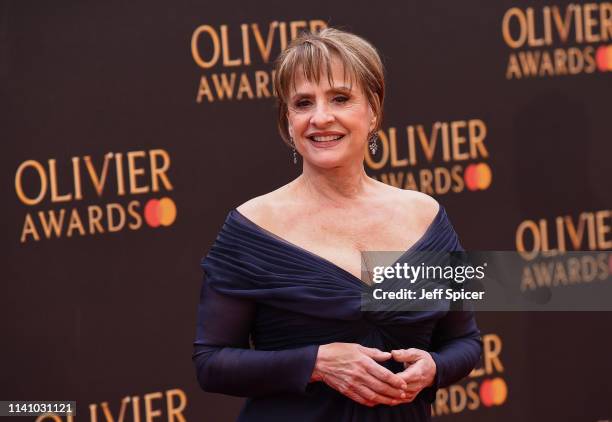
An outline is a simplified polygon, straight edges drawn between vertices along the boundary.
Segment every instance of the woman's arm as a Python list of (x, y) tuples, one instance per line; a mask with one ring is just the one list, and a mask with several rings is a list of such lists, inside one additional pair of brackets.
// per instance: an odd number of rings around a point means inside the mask
[(200, 303), (198, 309), (198, 325), (193, 357), (200, 386), (205, 391), (245, 397), (253, 397), (286, 392), (303, 393), (309, 381), (323, 381), (351, 399), (369, 406), (380, 404), (397, 404), (402, 394), (401, 387), (403, 383), (401, 378), (377, 363), (376, 360), (387, 360), (392, 356), (376, 349), (366, 348), (357, 344), (335, 343), (320, 346), (316, 345), (281, 351), (262, 351), (249, 349), (249, 333), (254, 320), (255, 306), (251, 301), (240, 299), (217, 293), (205, 282), (202, 288)]
[(475, 366), (480, 358), (482, 350), (482, 343), (479, 331), (476, 326), (473, 311), (450, 311), (443, 318), (439, 320), (433, 333), (432, 346), (429, 352), (415, 348), (392, 350), (393, 359), (405, 363), (406, 369), (400, 374), (408, 386), (406, 402), (410, 402), (420, 393), (430, 402), (434, 402), (437, 389), (451, 384), (468, 375)]
[(469, 374), (479, 361), (482, 351), (482, 340), (476, 324), (473, 311), (450, 311), (437, 324), (433, 335), (431, 355), (436, 365), (437, 369), (433, 388), (444, 387), (456, 382)]
[(250, 301), (231, 297), (220, 294), (211, 289), (205, 280), (202, 287), (198, 312), (198, 323), (193, 358), (200, 387), (205, 391), (244, 397), (252, 397), (284, 392), (304, 392), (311, 377), (318, 352), (318, 344), (294, 349), (278, 351), (268, 351), (250, 350), (249, 345), (249, 335), (255, 312), (255, 304)]

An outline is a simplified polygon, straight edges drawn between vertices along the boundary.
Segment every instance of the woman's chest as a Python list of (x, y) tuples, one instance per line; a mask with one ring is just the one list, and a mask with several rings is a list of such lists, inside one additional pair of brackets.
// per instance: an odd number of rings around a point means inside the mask
[(416, 230), (412, 230), (406, 225), (400, 225), (393, 221), (370, 221), (343, 219), (339, 216), (336, 222), (329, 219), (315, 219), (307, 224), (297, 222), (280, 224), (278, 230), (282, 232), (283, 239), (309, 253), (326, 260), (358, 278), (362, 278), (363, 271), (368, 270), (371, 265), (363, 256), (361, 252), (370, 251), (390, 251), (403, 252), (410, 248), (419, 238), (423, 234)]

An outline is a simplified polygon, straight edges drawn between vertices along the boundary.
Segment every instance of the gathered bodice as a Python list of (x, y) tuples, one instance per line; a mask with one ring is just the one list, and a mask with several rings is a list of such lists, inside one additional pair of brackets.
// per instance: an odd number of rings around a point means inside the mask
[[(260, 379), (260, 388), (251, 395), (241, 415), (241, 420), (283, 420), (306, 412), (305, 420), (427, 420), (429, 413), (429, 403), (435, 390), (424, 392), (412, 403), (393, 407), (387, 406), (365, 407), (347, 398), (321, 382), (309, 383), (306, 377), (312, 370), (317, 346), (334, 342), (349, 342), (386, 351), (411, 347), (432, 351), (433, 360), (440, 359), (434, 352), (449, 340), (463, 337), (478, 338), (478, 332), (471, 314), (450, 324), (453, 331), (439, 323), (449, 321), (448, 310), (409, 312), (365, 312), (362, 308), (362, 298), (371, 287), (355, 276), (326, 259), (304, 249), (257, 225), (236, 210), (231, 210), (211, 250), (201, 263), (207, 279), (200, 310), (200, 328), (195, 347), (210, 346), (211, 340), (206, 340), (206, 325), (214, 332), (223, 322), (224, 315), (218, 315), (217, 327), (206, 317), (212, 308), (227, 299), (244, 314), (243, 327), (237, 330), (242, 335), (249, 334), (254, 352), (283, 354), (283, 359), (292, 360), (291, 351), (302, 355), (300, 362), (306, 361), (301, 381), (286, 389), (270, 387), (274, 394), (263, 394), (265, 381)], [(424, 250), (452, 251), (461, 249), (460, 243), (446, 215), (442, 206), (421, 238), (402, 255)], [(404, 369), (403, 364), (390, 360), (381, 364), (396, 373)], [(244, 339), (236, 339), (231, 345), (245, 344)], [(216, 296), (215, 305), (203, 298)], [(285, 404), (270, 405), (276, 400), (282, 400)], [(333, 417), (320, 419), (325, 412)], [(445, 362), (438, 363), (441, 373)]]

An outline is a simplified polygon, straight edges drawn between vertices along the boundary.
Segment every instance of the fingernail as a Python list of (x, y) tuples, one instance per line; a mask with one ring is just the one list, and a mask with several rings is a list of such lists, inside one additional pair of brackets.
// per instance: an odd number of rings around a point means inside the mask
[(404, 399), (406, 398), (406, 394), (403, 392), (401, 392), (400, 396), (403, 400)]

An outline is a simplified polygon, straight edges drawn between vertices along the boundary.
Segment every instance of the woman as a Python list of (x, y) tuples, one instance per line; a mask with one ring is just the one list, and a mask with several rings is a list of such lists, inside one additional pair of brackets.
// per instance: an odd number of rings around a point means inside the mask
[(384, 95), (383, 67), (377, 52), (368, 42), (354, 35), (331, 28), (318, 33), (301, 35), (277, 58), (275, 80), (279, 104), (278, 124), (281, 135), (303, 162), (302, 174), (287, 185), (245, 203), (230, 212), (208, 256), (201, 262), (206, 275), (201, 296), (194, 356), (198, 379), (204, 391), (249, 397), (238, 419), (242, 421), (425, 421), (430, 419), (430, 406), (437, 388), (454, 382), (467, 375), (480, 358), (481, 339), (472, 312), (361, 312), (361, 291), (368, 286), (361, 279), (361, 250), (415, 251), (420, 250), (454, 251), (462, 248), (443, 208), (432, 198), (418, 192), (397, 189), (367, 177), (363, 163), (367, 146), (375, 148), (375, 135), (381, 126)]

